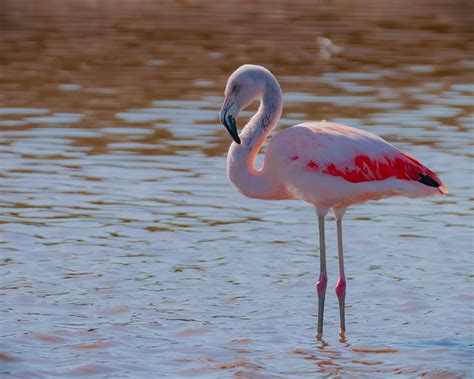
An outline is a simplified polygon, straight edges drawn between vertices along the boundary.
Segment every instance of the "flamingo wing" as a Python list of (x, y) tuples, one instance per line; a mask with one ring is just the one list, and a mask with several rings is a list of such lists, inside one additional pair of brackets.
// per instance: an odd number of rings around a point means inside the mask
[(446, 189), (437, 175), (413, 157), (406, 154), (376, 135), (362, 130), (333, 123), (322, 122), (320, 123), (304, 123), (288, 129), (298, 129), (289, 144), (289, 150), (296, 151), (300, 153), (290, 153), (290, 159), (295, 160), (301, 158), (306, 160), (306, 166), (308, 170), (342, 178), (348, 182), (355, 183), (381, 181), (392, 178), (408, 181), (416, 181), (430, 187), (439, 188), (441, 192), (446, 193)]

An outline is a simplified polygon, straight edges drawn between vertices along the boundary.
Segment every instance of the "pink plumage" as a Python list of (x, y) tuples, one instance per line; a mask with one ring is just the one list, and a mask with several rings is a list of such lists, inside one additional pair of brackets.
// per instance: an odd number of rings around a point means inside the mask
[[(261, 66), (245, 65), (239, 68), (229, 77), (225, 91), (225, 98), (219, 117), (234, 141), (230, 147), (227, 159), (228, 175), (231, 182), (241, 193), (249, 197), (269, 200), (296, 199), (306, 201), (314, 206), (318, 215), (320, 244), (320, 275), (317, 283), (318, 303), (318, 338), (322, 338), (324, 305), (327, 281), (325, 246), (324, 217), (330, 209), (334, 212), (337, 224), (339, 271), (339, 278), (336, 288), (340, 312), (340, 334), (345, 335), (345, 305), (346, 283), (344, 268), (342, 240), (342, 218), (348, 206), (370, 200), (375, 200), (393, 196), (420, 197), (447, 194), (446, 188), (436, 174), (417, 160), (375, 135), (366, 131), (330, 122), (307, 122), (286, 129), (276, 134), (270, 141), (262, 168), (254, 168), (255, 157), (280, 118), (282, 110), (282, 93), (278, 82), (271, 72)], [(239, 112), (260, 96), (261, 100), (259, 109), (239, 134), (235, 125)]]
[(432, 171), (418, 161), (374, 134), (354, 128), (329, 122), (307, 122), (284, 130), (273, 137), (270, 143), (262, 171), (273, 172), (273, 176), (286, 188), (286, 198), (295, 198), (305, 200), (324, 210), (335, 208), (341, 209), (366, 200), (401, 195), (411, 197), (418, 197), (443, 194), (447, 192), (439, 177)]

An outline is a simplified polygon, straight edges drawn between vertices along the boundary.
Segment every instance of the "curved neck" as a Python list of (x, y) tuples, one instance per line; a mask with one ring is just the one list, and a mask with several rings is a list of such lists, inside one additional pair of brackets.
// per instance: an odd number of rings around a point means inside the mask
[(279, 84), (273, 76), (268, 76), (265, 81), (260, 105), (257, 112), (249, 121), (240, 134), (241, 144), (232, 143), (229, 150), (227, 159), (228, 167), (228, 175), (230, 180), (239, 191), (245, 195), (252, 198), (269, 199), (282, 199), (287, 198), (285, 190), (273, 173), (269, 171), (265, 163), (261, 169), (256, 169), (254, 165), (255, 158), (270, 132), (275, 128), (282, 112), (282, 93)]

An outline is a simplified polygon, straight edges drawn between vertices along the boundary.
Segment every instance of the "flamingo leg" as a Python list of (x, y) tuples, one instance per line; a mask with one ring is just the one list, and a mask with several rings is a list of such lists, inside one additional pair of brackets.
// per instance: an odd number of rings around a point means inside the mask
[(342, 219), (338, 217), (337, 221), (337, 237), (338, 249), (339, 271), (339, 279), (335, 288), (336, 294), (338, 298), (339, 303), (340, 319), (340, 336), (344, 338), (345, 330), (346, 330), (345, 323), (345, 305), (346, 285), (346, 281), (344, 269), (343, 247), (342, 236)]
[(326, 253), (325, 244), (325, 235), (324, 216), (318, 216), (319, 229), (320, 251), (320, 275), (318, 280), (316, 286), (318, 297), (318, 315), (317, 338), (318, 340), (322, 340), (324, 310), (325, 298), (327, 283)]

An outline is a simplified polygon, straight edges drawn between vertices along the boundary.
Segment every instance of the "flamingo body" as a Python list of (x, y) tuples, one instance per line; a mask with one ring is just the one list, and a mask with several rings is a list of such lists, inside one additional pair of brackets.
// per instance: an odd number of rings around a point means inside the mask
[[(318, 318), (317, 337), (322, 338), (324, 307), (327, 281), (324, 217), (331, 208), (336, 217), (339, 267), (339, 279), (335, 287), (339, 303), (341, 337), (345, 331), (345, 308), (346, 282), (344, 268), (342, 233), (342, 218), (348, 206), (366, 201), (395, 196), (404, 196), (414, 198), (448, 193), (446, 188), (436, 174), (418, 161), (374, 134), (358, 129), (330, 122), (308, 122), (291, 127), (279, 132), (270, 140), (262, 168), (254, 168), (255, 157), (276, 125), (282, 113), (282, 92), (278, 82), (271, 72), (261, 66), (245, 65), (238, 68), (228, 79), (225, 91), (225, 97), (220, 114), (220, 119), (234, 141), (230, 146), (227, 158), (227, 168), (230, 181), (241, 193), (248, 197), (268, 200), (297, 199), (313, 204), (318, 215), (320, 247), (320, 275), (316, 286), (318, 297)], [(235, 121), (240, 112), (256, 98), (260, 98), (260, 108), (239, 134)]]
[(308, 122), (285, 129), (274, 136), (269, 145), (265, 158), (263, 170), (268, 170), (275, 179), (284, 186), (287, 197), (307, 201), (323, 211), (328, 209), (341, 210), (352, 204), (394, 196), (419, 197), (442, 194), (446, 191), (437, 175), (415, 159), (406, 154), (376, 135), (359, 129), (328, 122)]

